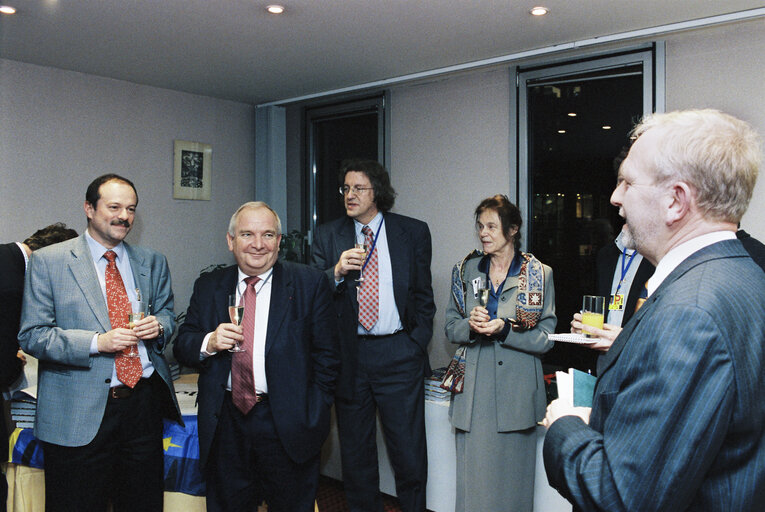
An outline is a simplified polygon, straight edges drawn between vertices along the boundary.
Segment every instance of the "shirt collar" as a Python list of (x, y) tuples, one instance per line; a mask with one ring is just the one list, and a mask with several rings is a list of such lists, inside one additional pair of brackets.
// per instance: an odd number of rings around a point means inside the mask
[(26, 251), (22, 243), (20, 242), (15, 242), (19, 248), (24, 258), (25, 264), (25, 269), (28, 268), (29, 256)]
[(354, 226), (357, 237), (361, 234), (361, 231), (364, 226), (368, 226), (371, 228), (372, 232), (376, 234), (378, 231), (383, 219), (383, 214), (379, 211), (375, 216), (368, 224), (364, 224), (353, 218)]
[[(237, 289), (238, 291), (240, 286), (241, 282), (250, 276), (246, 274), (237, 266), (238, 277), (237, 282)], [(272, 273), (273, 271), (273, 265), (270, 269), (263, 273), (256, 276), (260, 278), (260, 282), (266, 282)]]
[(669, 251), (658, 263), (655, 271), (653, 275), (645, 284), (649, 296), (654, 292), (672, 271), (691, 255), (700, 250), (710, 245), (724, 240), (735, 239), (737, 235), (732, 231), (716, 231), (699, 236), (680, 244)]
[(103, 256), (106, 251), (110, 250), (114, 251), (117, 256), (117, 260), (123, 261), (126, 252), (125, 245), (122, 241), (112, 249), (108, 249), (98, 242), (90, 235), (87, 229), (85, 231), (85, 238), (91, 253), (92, 259), (97, 262)]
[[(514, 257), (507, 272), (507, 276), (517, 276), (520, 272), (522, 262), (521, 261), (521, 252), (516, 250)], [(489, 270), (490, 256), (489, 254), (483, 256), (479, 262), (478, 267), (479, 271), (487, 274)]]

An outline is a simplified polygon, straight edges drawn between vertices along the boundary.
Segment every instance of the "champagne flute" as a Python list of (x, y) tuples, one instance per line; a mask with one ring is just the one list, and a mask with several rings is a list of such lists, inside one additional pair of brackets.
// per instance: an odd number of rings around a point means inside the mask
[[(240, 326), (243, 318), (244, 310), (244, 299), (243, 295), (239, 301), (236, 293), (235, 293), (228, 296), (228, 310), (231, 323)], [(244, 352), (246, 351), (237, 341), (232, 348), (228, 349), (229, 352)]]
[(360, 283), (364, 282), (363, 271), (365, 262), (367, 255), (368, 245), (364, 242), (357, 242), (354, 246), (355, 249), (360, 249), (364, 251), (364, 253), (361, 257), (362, 261), (362, 268), (360, 269), (358, 278), (355, 280)]
[[(140, 293), (136, 288), (137, 298), (138, 299), (131, 302), (131, 311), (128, 315), (128, 328), (133, 329), (136, 323), (145, 317), (145, 305), (141, 298)], [(139, 357), (137, 344), (124, 350), (122, 354), (126, 357)]]
[(488, 287), (487, 281), (484, 277), (480, 277), (478, 284), (478, 299), (481, 306), (485, 308), (488, 302), (489, 298), (490, 291)]

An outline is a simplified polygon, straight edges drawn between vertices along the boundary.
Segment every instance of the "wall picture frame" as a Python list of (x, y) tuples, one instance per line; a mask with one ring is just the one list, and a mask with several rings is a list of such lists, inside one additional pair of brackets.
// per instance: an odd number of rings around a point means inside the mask
[(180, 140), (174, 140), (174, 176), (173, 199), (200, 200), (211, 200), (212, 147), (210, 144)]

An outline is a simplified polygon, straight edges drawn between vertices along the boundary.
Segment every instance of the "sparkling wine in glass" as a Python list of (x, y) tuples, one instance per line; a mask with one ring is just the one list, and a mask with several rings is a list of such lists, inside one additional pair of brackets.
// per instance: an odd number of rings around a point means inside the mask
[[(128, 328), (133, 329), (136, 323), (145, 317), (145, 307), (144, 303), (140, 298), (140, 292), (136, 289), (137, 299), (131, 302), (131, 311), (128, 315)], [(125, 357), (139, 357), (138, 346), (134, 345), (122, 351)]]
[(479, 300), (481, 306), (485, 308), (488, 302), (489, 298), (489, 294), (490, 292), (488, 288), (479, 288), (478, 292), (478, 296)]
[[(243, 295), (239, 301), (238, 296), (236, 293), (229, 295), (228, 306), (228, 310), (231, 323), (232, 323), (238, 326), (241, 325), (244, 312), (244, 299)], [(227, 350), (230, 352), (245, 352), (245, 349), (241, 347), (239, 343), (237, 343), (231, 348)]]
[(362, 268), (360, 269), (358, 278), (355, 280), (358, 282), (364, 282), (363, 272), (364, 264), (366, 260), (368, 247), (366, 243), (361, 243), (357, 242), (354, 247), (357, 249), (360, 249), (364, 251), (364, 253), (361, 257), (362, 261)]
[(478, 278), (477, 287), (477, 297), (481, 306), (486, 307), (489, 297), (490, 290), (486, 279), (482, 276)]

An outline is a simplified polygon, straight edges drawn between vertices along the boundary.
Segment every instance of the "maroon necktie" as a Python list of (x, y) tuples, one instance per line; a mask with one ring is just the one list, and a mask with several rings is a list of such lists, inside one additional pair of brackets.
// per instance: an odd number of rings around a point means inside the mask
[(244, 351), (232, 353), (231, 383), (232, 391), (232, 400), (235, 406), (245, 415), (250, 411), (257, 401), (254, 379), (253, 358), (253, 343), (255, 325), (256, 295), (255, 284), (261, 280), (256, 276), (245, 278), (246, 288), (242, 295), (244, 303), (244, 312), (242, 320), (242, 325), (244, 340), (241, 345)]
[(368, 226), (364, 226), (361, 231), (365, 236), (365, 242), (368, 251), (371, 250), (371, 254), (368, 258), (366, 266), (363, 267), (363, 281), (359, 283), (357, 298), (359, 306), (359, 323), (368, 331), (375, 325), (379, 317), (379, 288), (378, 255), (377, 248), (373, 246), (374, 240), (372, 231)]
[[(109, 250), (103, 255), (108, 261), (105, 273), (105, 284), (109, 317), (112, 329), (128, 327), (128, 316), (132, 311), (130, 302), (120, 273), (115, 261), (116, 255), (115, 251)], [(136, 385), (142, 376), (142, 365), (139, 357), (129, 357), (125, 355), (129, 348), (115, 354), (115, 361), (117, 377), (124, 384), (132, 388)]]

